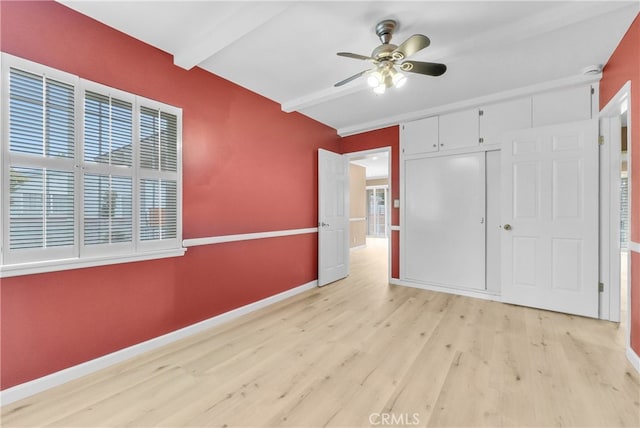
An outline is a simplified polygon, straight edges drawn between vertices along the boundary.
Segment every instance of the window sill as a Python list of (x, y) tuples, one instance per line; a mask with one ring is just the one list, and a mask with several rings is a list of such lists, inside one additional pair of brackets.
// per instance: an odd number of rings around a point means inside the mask
[(52, 272), (67, 270), (100, 266), (133, 262), (183, 256), (187, 249), (185, 248), (176, 248), (143, 253), (124, 255), (84, 258), (80, 259), (78, 258), (54, 260), (39, 262), (34, 262), (0, 266), (0, 278)]

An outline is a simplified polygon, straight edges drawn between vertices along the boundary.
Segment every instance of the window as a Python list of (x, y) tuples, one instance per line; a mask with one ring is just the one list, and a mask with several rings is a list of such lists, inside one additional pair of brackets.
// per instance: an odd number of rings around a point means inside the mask
[(3, 53), (2, 58), (3, 115), (2, 154), (2, 276), (19, 274), (184, 254), (181, 243), (181, 113), (180, 109), (101, 85)]

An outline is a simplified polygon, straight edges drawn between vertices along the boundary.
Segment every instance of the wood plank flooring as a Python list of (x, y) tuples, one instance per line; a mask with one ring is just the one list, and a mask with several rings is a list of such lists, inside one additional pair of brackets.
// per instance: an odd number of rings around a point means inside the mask
[(255, 427), (472, 426), (590, 426), (597, 427), (640, 426), (640, 378), (624, 356), (625, 331), (619, 324), (386, 284), (386, 248), (374, 239), (367, 248), (352, 251), (352, 274), (345, 280), (304, 293), (211, 330), (2, 408), (2, 426), (112, 427), (183, 426)]

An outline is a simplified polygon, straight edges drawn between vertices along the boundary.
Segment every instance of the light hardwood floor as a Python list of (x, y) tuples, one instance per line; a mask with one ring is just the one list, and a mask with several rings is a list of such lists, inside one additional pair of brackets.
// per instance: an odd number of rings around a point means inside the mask
[(1, 426), (62, 426), (66, 427), (129, 426), (226, 426), (349, 427), (376, 426), (627, 426), (640, 427), (640, 379), (624, 356), (624, 328), (613, 323), (386, 284), (386, 248), (373, 242), (365, 249), (352, 251), (352, 273), (347, 279), (319, 289), (309, 291), (219, 327), (3, 408)]

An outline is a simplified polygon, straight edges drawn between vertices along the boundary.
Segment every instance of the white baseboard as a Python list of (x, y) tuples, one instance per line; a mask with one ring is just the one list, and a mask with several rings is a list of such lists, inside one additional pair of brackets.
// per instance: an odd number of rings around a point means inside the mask
[(626, 350), (626, 354), (627, 358), (635, 369), (637, 371), (640, 373), (640, 355), (639, 357), (629, 345)]
[(0, 405), (3, 406), (92, 373), (158, 348), (209, 329), (249, 313), (265, 307), (308, 290), (317, 287), (317, 279), (310, 282), (278, 294), (266, 298), (172, 332), (77, 365), (59, 371), (31, 381), (0, 391)]

